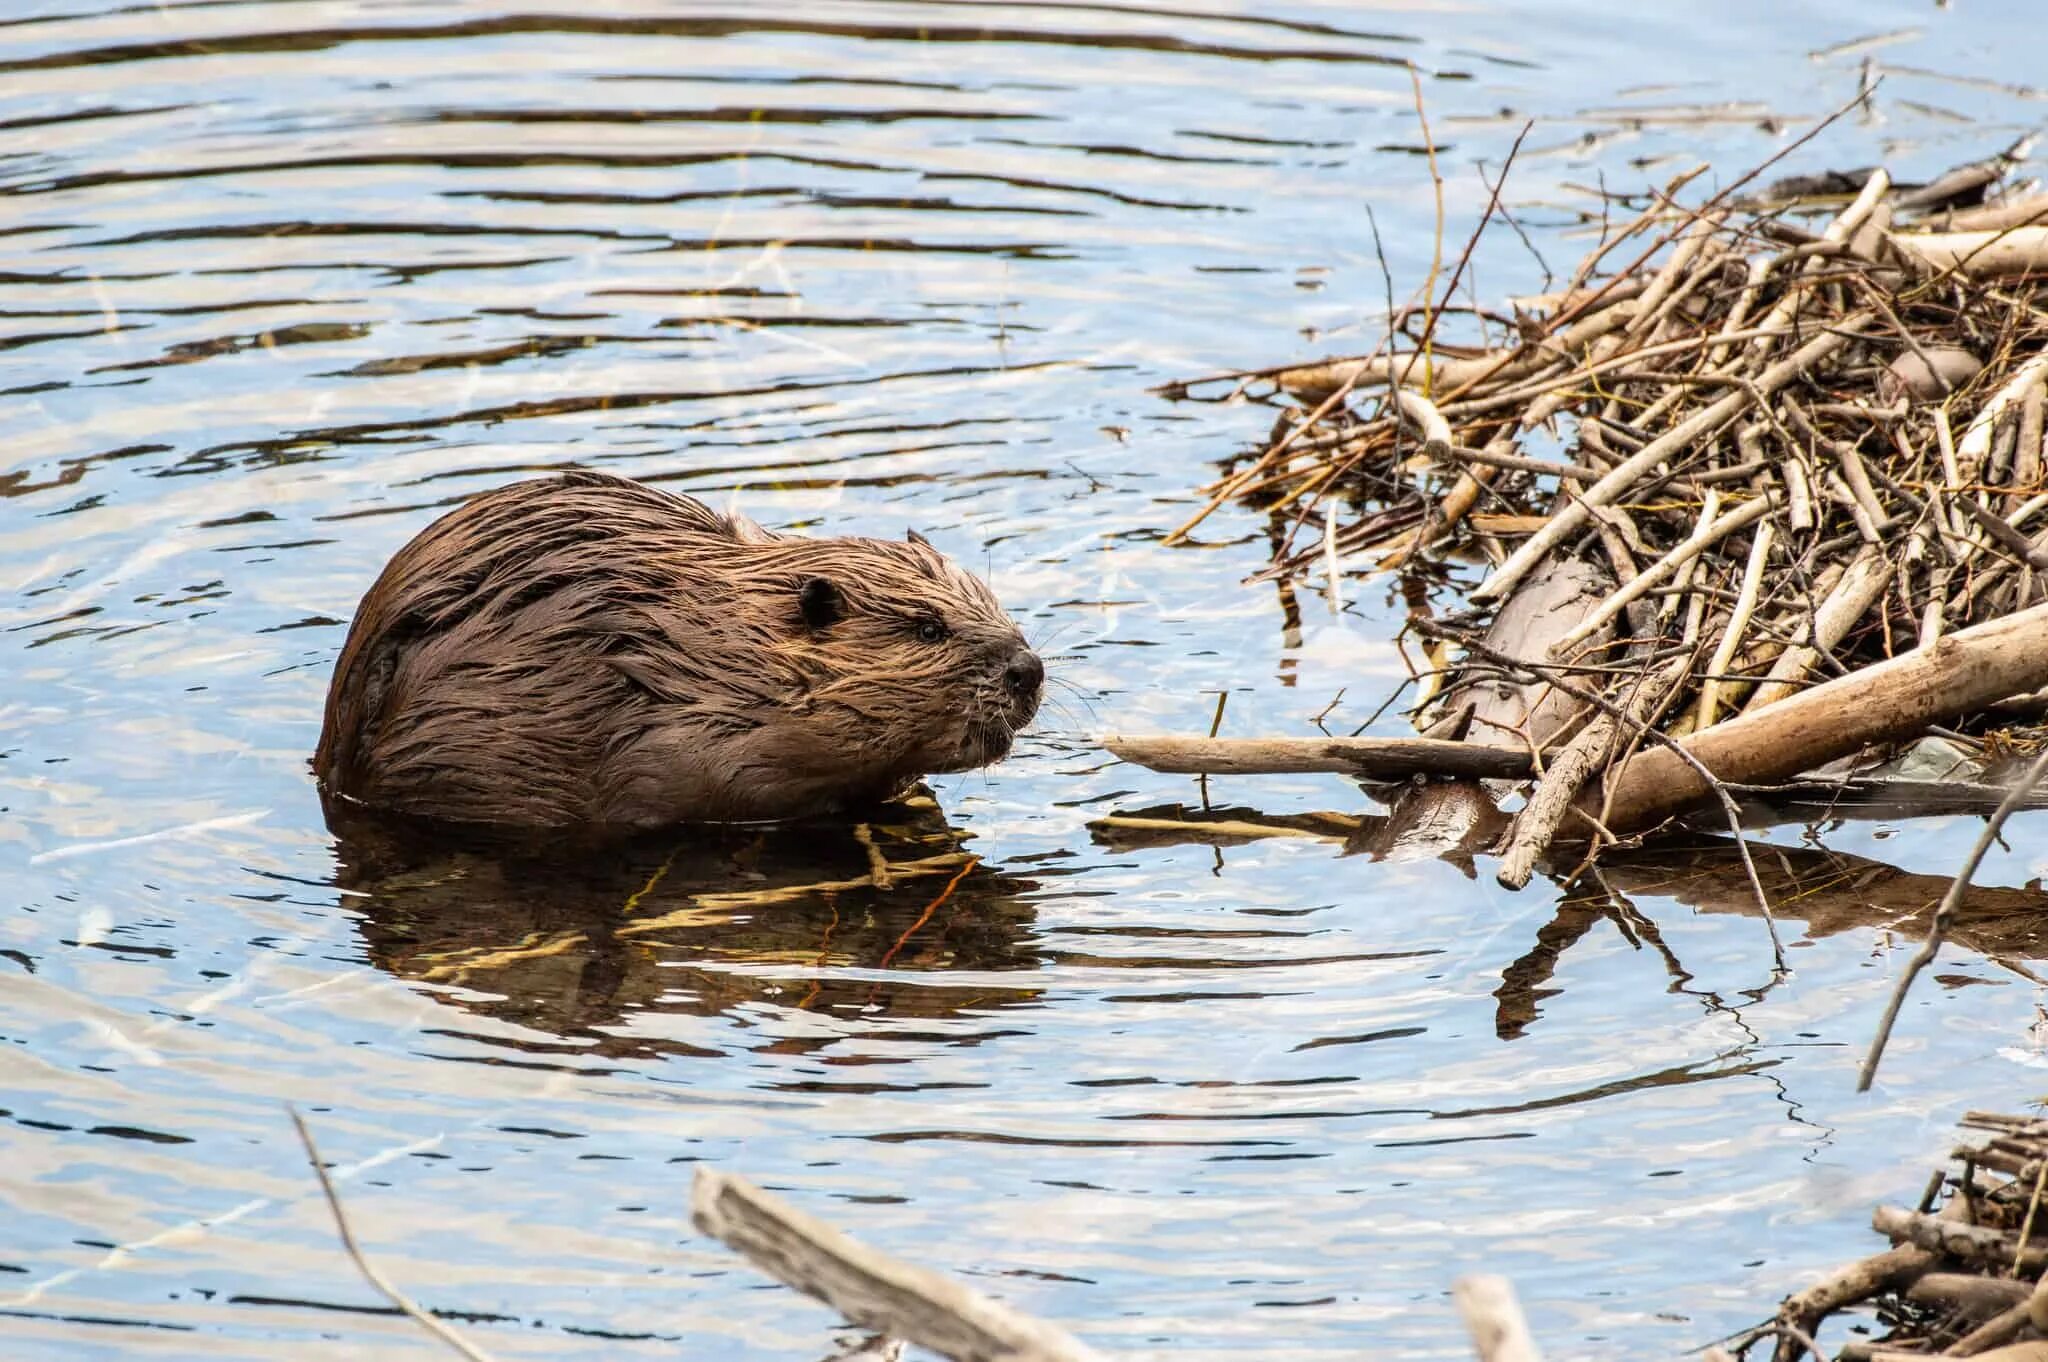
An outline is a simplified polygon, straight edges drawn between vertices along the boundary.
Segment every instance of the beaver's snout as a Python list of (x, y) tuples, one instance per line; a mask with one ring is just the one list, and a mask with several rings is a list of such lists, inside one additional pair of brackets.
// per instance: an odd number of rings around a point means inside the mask
[(1009, 752), (1017, 733), (1030, 723), (1039, 708), (1045, 676), (1044, 663), (1022, 638), (1013, 634), (1008, 642), (993, 644), (988, 654), (984, 679), (968, 716), (959, 756), (948, 769), (970, 769), (997, 761)]
[(1045, 676), (1044, 666), (1040, 658), (1028, 648), (1022, 648), (1012, 655), (1004, 671), (1005, 686), (1014, 707), (1022, 713), (1019, 722), (1027, 721), (1036, 711)]

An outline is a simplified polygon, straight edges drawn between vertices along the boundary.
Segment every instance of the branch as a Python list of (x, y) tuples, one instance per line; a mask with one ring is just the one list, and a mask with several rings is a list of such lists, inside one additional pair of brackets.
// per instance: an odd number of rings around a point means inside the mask
[(1060, 1329), (1031, 1318), (935, 1272), (903, 1262), (864, 1245), (740, 1177), (699, 1166), (692, 1193), (692, 1219), (698, 1229), (734, 1249), (768, 1275), (838, 1311), (851, 1322), (961, 1362), (1101, 1362), (1100, 1356)]

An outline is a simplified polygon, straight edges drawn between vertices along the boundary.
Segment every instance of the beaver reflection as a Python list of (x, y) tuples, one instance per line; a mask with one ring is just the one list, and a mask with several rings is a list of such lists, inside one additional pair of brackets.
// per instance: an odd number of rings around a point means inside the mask
[[(994, 984), (985, 977), (949, 987), (943, 973), (1030, 970), (1041, 963), (1032, 943), (1031, 881), (981, 866), (928, 796), (878, 809), (872, 823), (710, 828), (601, 843), (488, 833), (374, 815), (331, 800), (327, 820), (338, 839), (336, 875), (374, 965), (467, 1010), (577, 1041), (576, 1052), (623, 1056), (695, 1051), (685, 1044), (630, 1035), (633, 1013), (722, 1013), (755, 1002), (823, 1012), (933, 1018), (1032, 1000), (1035, 989)], [(875, 976), (881, 970), (930, 972), (922, 979)], [(777, 1049), (816, 1048), (830, 1041), (822, 1037)]]

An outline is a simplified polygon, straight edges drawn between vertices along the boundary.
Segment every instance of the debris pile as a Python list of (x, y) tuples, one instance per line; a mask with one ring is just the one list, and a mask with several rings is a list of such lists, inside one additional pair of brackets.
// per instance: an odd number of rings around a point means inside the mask
[(1775, 1336), (1774, 1362), (1795, 1362), (1807, 1355), (1825, 1357), (1814, 1337), (1832, 1317), (1874, 1302), (1882, 1335), (1848, 1339), (1838, 1350), (1841, 1362), (1895, 1362), (1914, 1357), (1977, 1357), (2010, 1362), (2038, 1362), (2048, 1351), (2048, 1293), (2043, 1286), (2043, 1267), (2048, 1264), (2048, 1214), (2042, 1213), (2044, 1178), (2048, 1178), (2048, 1120), (1972, 1111), (1961, 1118), (1964, 1128), (1989, 1133), (1986, 1143), (1957, 1147), (1952, 1171), (1937, 1170), (1916, 1207), (1879, 1206), (1872, 1224), (1893, 1246), (1840, 1270), (1783, 1302), (1773, 1320), (1731, 1342), (1738, 1355)]
[[(1421, 652), (1411, 713), (1428, 738), (1522, 753), (1535, 780), (1509, 839), (1500, 877), (1518, 884), (1557, 835), (1597, 845), (1696, 806), (1734, 808), (1729, 795), (1954, 725), (1990, 758), (2032, 745), (1998, 737), (2048, 683), (2048, 475), (2044, 462), (2044, 384), (2048, 384), (2048, 193), (1981, 202), (2014, 163), (2012, 152), (1909, 191), (1875, 170), (1831, 217), (1781, 192), (1737, 198), (1754, 173), (1690, 208), (1679, 199), (1699, 171), (1680, 176), (1608, 225), (1562, 289), (1494, 311), (1449, 309), (1464, 260), (1428, 302), (1399, 310), (1379, 351), (1364, 356), (1173, 384), (1176, 397), (1268, 399), (1281, 409), (1266, 446), (1231, 465), (1175, 541), (1227, 502), (1265, 510), (1274, 544), (1268, 579), (1339, 581), (1376, 568), (1407, 574)], [(1264, 751), (1184, 739), (1171, 770), (1324, 769), (1388, 775), (1379, 738), (1262, 740)], [(1427, 585), (1483, 564), (1465, 609), (1431, 615)], [(1398, 770), (1447, 771), (1421, 745), (1395, 763)], [(1449, 314), (1479, 342), (1454, 346), (1438, 334)], [(1146, 740), (1123, 739), (1117, 750), (1147, 762)]]

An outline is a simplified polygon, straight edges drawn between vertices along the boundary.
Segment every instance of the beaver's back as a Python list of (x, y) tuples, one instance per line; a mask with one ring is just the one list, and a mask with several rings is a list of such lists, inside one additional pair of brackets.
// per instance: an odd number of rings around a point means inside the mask
[(434, 523), (393, 556), (359, 607), (331, 684), (314, 770), (329, 789), (370, 804), (472, 822), (559, 825), (602, 821), (596, 778), (604, 766), (605, 748), (625, 740), (650, 699), (633, 680), (632, 656), (653, 644), (673, 648), (678, 606), (678, 573), (703, 549), (773, 538), (689, 500), (609, 475), (579, 472), (513, 484), (479, 496)]

